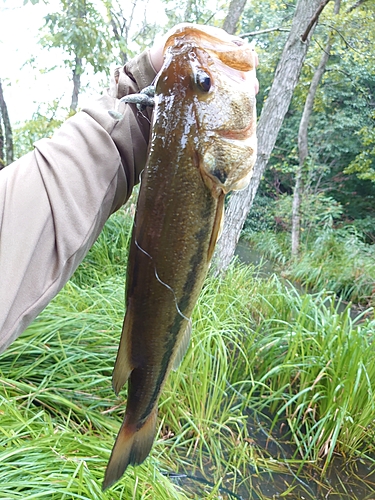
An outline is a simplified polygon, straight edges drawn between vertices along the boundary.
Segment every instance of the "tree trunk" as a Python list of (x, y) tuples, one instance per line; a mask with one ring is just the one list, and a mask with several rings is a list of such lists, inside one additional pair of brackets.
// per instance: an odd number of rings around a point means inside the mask
[(228, 10), (228, 12), (223, 24), (223, 29), (230, 34), (235, 34), (238, 26), (239, 20), (244, 10), (247, 0), (231, 0)]
[(302, 198), (303, 185), (302, 180), (302, 166), (303, 165), (299, 164), (296, 172), (295, 179), (295, 183), (293, 195), (292, 210), (292, 219), (291, 242), (291, 254), (293, 258), (298, 255), (300, 239), (300, 233), (301, 217), (300, 210)]
[(76, 113), (78, 105), (78, 99), (80, 91), (81, 84), (82, 64), (82, 58), (77, 57), (76, 55), (75, 62), (75, 66), (73, 72), (73, 90), (71, 103), (70, 107), (70, 111), (72, 114)]
[(4, 148), (4, 140), (3, 127), (1, 113), (0, 114), (0, 170), (5, 167)]
[[(110, 22), (116, 41), (119, 43), (120, 47), (121, 47), (124, 41), (127, 40), (127, 35), (126, 33), (126, 37), (122, 37), (119, 33), (118, 27), (116, 23), (118, 21), (117, 20), (112, 13), (110, 13), (111, 17)], [(127, 63), (128, 59), (127, 53), (121, 48), (120, 49), (120, 59), (122, 64), (124, 65)]]
[[(0, 165), (0, 169), (9, 164), (13, 162), (13, 137), (12, 130), (9, 117), (6, 103), (4, 98), (2, 86), (0, 78), (0, 110), (1, 120), (3, 124), (3, 128), (4, 132), (2, 142), (3, 140), (3, 145), (0, 151), (4, 155), (3, 159), (3, 163), (4, 164)], [(5, 139), (5, 153), (4, 150), (4, 137)]]
[(294, 90), (298, 82), (301, 70), (315, 25), (311, 29), (305, 43), (301, 42), (301, 34), (305, 32), (317, 10), (321, 4), (320, 0), (299, 0), (296, 9), (292, 24), (291, 30), (275, 72), (274, 80), (267, 99), (263, 107), (258, 126), (258, 154), (252, 177), (248, 186), (245, 190), (233, 193), (230, 197), (226, 212), (223, 233), (218, 243), (214, 263), (218, 272), (225, 270), (233, 257), (240, 234), (247, 215), (251, 207), (263, 173), (273, 149), (280, 129), (290, 104)]
[(115, 8), (111, 1), (108, 8), (108, 14), (115, 39), (118, 43), (120, 50), (120, 54), (119, 54), (121, 62), (124, 66), (128, 61), (128, 55), (127, 50), (129, 34), (130, 29), (134, 19), (134, 15), (137, 2), (136, 0), (133, 0), (131, 8), (126, 7), (126, 15), (124, 14), (123, 9), (121, 2), (117, 2)]
[[(299, 163), (296, 174), (292, 208), (292, 232), (291, 237), (292, 249), (291, 247), (292, 258), (298, 255), (300, 239), (300, 209), (302, 198), (303, 185), (302, 180), (303, 169), (308, 155), (308, 128), (310, 119), (313, 109), (314, 102), (317, 90), (326, 68), (327, 63), (329, 59), (332, 46), (332, 34), (330, 34), (326, 45), (324, 49), (318, 66), (313, 76), (307, 96), (299, 128), (298, 137), (298, 147)], [(341, 0), (335, 0), (334, 12), (335, 16), (339, 13)]]

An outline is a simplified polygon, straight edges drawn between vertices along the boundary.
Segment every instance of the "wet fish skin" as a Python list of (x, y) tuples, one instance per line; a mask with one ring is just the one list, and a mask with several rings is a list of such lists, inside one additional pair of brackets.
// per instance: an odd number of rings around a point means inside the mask
[[(225, 50), (220, 41), (197, 30), (186, 28), (168, 40), (165, 61), (156, 86), (155, 105), (148, 163), (142, 177), (128, 260), (126, 292), (126, 312), (120, 344), (113, 375), (113, 387), (117, 394), (128, 380), (128, 397), (125, 416), (108, 464), (102, 489), (108, 488), (120, 478), (128, 466), (142, 463), (149, 453), (155, 437), (158, 400), (169, 371), (182, 359), (189, 341), (191, 314), (204, 282), (221, 226), (225, 194), (232, 189), (242, 187), (248, 180), (255, 158), (255, 96), (251, 85), (247, 85), (246, 74), (252, 67), (249, 53), (233, 43)], [(230, 51), (234, 52), (234, 68), (230, 66)]]

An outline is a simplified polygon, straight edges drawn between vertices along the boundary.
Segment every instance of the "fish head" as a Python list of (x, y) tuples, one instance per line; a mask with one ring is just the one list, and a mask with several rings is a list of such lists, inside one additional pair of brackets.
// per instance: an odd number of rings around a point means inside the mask
[(187, 24), (182, 26), (167, 40), (164, 64), (159, 76), (160, 90), (164, 96), (170, 93), (170, 106), (176, 106), (176, 99), (182, 99), (186, 103), (185, 108), (189, 108), (188, 119), (184, 126), (190, 133), (190, 143), (193, 142), (197, 166), (200, 170), (204, 182), (215, 195), (245, 188), (249, 182), (256, 157), (256, 93), (254, 85), (255, 55), (250, 45), (239, 38), (233, 36), (218, 28)]

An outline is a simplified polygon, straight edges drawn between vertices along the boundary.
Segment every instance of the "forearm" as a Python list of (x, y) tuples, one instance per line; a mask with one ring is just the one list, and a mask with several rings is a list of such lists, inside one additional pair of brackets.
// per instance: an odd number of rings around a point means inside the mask
[[(140, 115), (134, 107), (121, 103), (116, 98), (149, 85), (155, 75), (146, 53), (129, 64), (125, 72), (121, 71), (109, 92), (91, 106), (78, 113), (64, 123), (51, 139), (44, 139), (36, 143), (35, 150), (0, 172), (0, 351), (4, 350), (30, 323), (66, 283), (93, 244), (109, 216), (126, 201), (146, 161), (150, 123), (147, 118)], [(125, 115), (121, 121), (114, 120), (107, 112), (111, 109), (117, 109)]]

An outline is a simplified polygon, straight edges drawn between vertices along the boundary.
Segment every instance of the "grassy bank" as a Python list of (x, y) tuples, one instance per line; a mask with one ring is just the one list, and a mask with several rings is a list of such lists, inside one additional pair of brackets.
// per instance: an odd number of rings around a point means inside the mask
[(291, 253), (290, 234), (285, 232), (266, 231), (260, 232), (248, 232), (245, 236), (251, 247), (260, 252), (263, 256), (267, 257), (280, 264), (283, 274), (289, 279), (300, 283), (309, 289), (316, 290), (329, 290), (333, 292), (344, 300), (368, 306), (374, 306), (375, 282), (375, 246), (365, 242), (362, 235), (349, 226), (342, 229), (326, 228), (305, 236), (302, 240), (299, 256), (295, 259), (291, 259)]
[[(351, 320), (348, 308), (341, 313), (326, 294), (300, 296), (295, 289), (276, 277), (261, 278), (253, 267), (233, 265), (223, 278), (208, 278), (194, 313), (192, 342), (179, 370), (171, 374), (160, 402), (158, 437), (150, 456), (142, 466), (131, 468), (115, 487), (101, 494), (101, 480), (125, 409), (126, 391), (116, 398), (111, 388), (111, 374), (117, 350), (124, 311), (124, 263), (129, 225), (129, 215), (120, 212), (110, 222), (81, 268), (58, 296), (20, 338), (0, 358), (0, 499), (166, 499), (271, 498), (258, 480), (270, 471), (287, 473), (296, 482), (302, 465), (313, 465), (319, 478), (337, 452), (348, 461), (373, 454), (375, 431), (374, 415), (375, 369), (375, 352), (372, 347), (375, 323), (369, 318), (362, 322)], [(281, 429), (290, 443), (290, 451), (281, 453), (277, 442)], [(276, 453), (260, 442), (265, 438), (276, 445)], [(188, 474), (190, 481), (168, 477), (176, 474)]]

